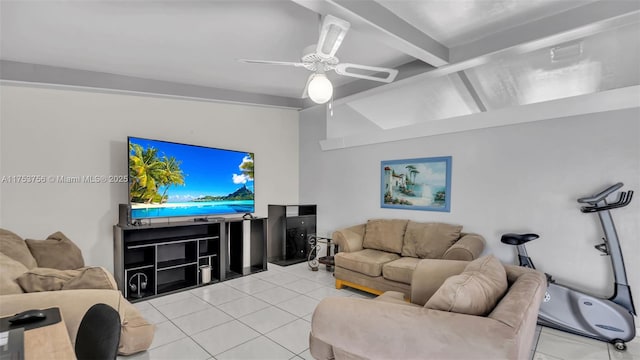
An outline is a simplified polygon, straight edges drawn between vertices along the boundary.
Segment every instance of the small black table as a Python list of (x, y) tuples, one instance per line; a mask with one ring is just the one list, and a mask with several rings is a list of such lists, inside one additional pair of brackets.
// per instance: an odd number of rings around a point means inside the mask
[[(334, 256), (339, 250), (339, 246), (333, 242), (331, 238), (313, 235), (310, 235), (309, 238), (310, 249), (308, 261), (309, 266), (312, 271), (318, 271), (318, 264), (324, 264), (327, 271), (333, 271), (335, 265)], [(326, 256), (318, 257), (317, 251), (319, 250), (318, 243), (322, 243), (326, 244)], [(333, 246), (333, 256), (332, 253), (332, 244)]]

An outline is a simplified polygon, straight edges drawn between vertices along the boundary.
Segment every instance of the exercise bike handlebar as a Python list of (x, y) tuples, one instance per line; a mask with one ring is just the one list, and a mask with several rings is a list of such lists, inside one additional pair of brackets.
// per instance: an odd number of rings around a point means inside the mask
[(591, 206), (586, 206), (581, 208), (581, 212), (586, 213), (603, 211), (623, 207), (630, 203), (634, 193), (632, 190), (625, 192), (621, 192), (618, 200), (614, 203), (599, 206), (595, 205)]
[(622, 183), (618, 183), (614, 185), (597, 194), (590, 197), (585, 197), (577, 199), (578, 203), (587, 203), (593, 205), (597, 204), (599, 202), (604, 199), (612, 193), (621, 188), (624, 184)]

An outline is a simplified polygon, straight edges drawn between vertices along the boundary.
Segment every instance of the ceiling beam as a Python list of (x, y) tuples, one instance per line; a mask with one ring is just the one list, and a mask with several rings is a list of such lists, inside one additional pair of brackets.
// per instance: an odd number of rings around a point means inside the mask
[(471, 96), (473, 100), (478, 108), (480, 112), (486, 112), (487, 109), (475, 88), (473, 86), (468, 77), (464, 71), (459, 71), (457, 73), (467, 91)]
[(7, 83), (70, 87), (81, 89), (98, 90), (108, 92), (121, 92), (133, 94), (141, 94), (205, 101), (246, 104), (250, 105), (296, 109), (300, 109), (304, 106), (302, 99), (238, 91), (164, 81), (147, 79), (106, 73), (34, 64), (4, 60), (0, 60), (0, 81)]
[(600, 0), (550, 16), (526, 23), (491, 35), (471, 43), (450, 48), (450, 63), (461, 63), (471, 60), (476, 61), (497, 53), (504, 54), (508, 52), (514, 54), (520, 54), (593, 35), (600, 32), (640, 21), (640, 1), (608, 1)]
[(640, 93), (640, 86), (636, 85), (617, 89), (542, 102), (498, 109), (487, 112), (482, 112), (451, 118), (428, 121), (387, 130), (377, 130), (340, 137), (321, 140), (320, 144), (322, 151), (390, 142), (451, 133), (533, 122), (610, 111), (629, 109), (638, 109), (638, 100)]
[(446, 65), (406, 78), (341, 98), (336, 101), (336, 105), (352, 101), (427, 79), (440, 77), (468, 69), (497, 60), (505, 56), (521, 54), (545, 48), (586, 37), (627, 25), (640, 23), (640, 1), (612, 1), (600, 0), (564, 12), (527, 23), (486, 37), (471, 43), (451, 48), (450, 53), (451, 64)]
[(449, 63), (449, 49), (429, 36), (408, 23), (381, 5), (374, 1), (332, 0), (290, 0), (297, 4), (322, 15), (330, 14), (347, 20), (361, 32), (373, 34), (389, 46), (435, 67), (443, 66)]

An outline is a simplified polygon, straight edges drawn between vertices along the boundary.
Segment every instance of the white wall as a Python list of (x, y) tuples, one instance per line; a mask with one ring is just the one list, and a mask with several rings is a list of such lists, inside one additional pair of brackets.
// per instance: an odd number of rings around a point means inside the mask
[[(267, 216), (267, 204), (272, 203), (298, 203), (298, 111), (292, 110), (141, 96), (45, 88), (2, 85), (0, 101), (0, 171), (2, 176), (22, 175), (69, 176), (98, 175), (127, 175), (127, 135), (245, 151), (255, 152), (256, 194), (256, 216)], [(87, 264), (104, 266), (113, 270), (113, 226), (118, 220), (118, 203), (127, 203), (127, 184), (14, 184), (2, 183), (0, 187), (2, 198), (0, 210), (0, 225), (26, 238), (42, 239), (56, 231), (62, 231), (81, 247)]]
[[(640, 109), (622, 110), (442, 135), (321, 152), (319, 142), (326, 134), (324, 108), (318, 107), (301, 112), (300, 135), (300, 202), (318, 204), (318, 232), (329, 233), (338, 228), (363, 222), (371, 218), (405, 218), (421, 221), (440, 221), (465, 225), (463, 231), (481, 233), (487, 240), (487, 253), (494, 253), (504, 262), (515, 262), (514, 249), (500, 243), (500, 235), (507, 232), (536, 232), (542, 237), (528, 246), (529, 252), (538, 268), (552, 274), (559, 280), (604, 295), (612, 292), (611, 273), (607, 257), (600, 256), (592, 247), (600, 242), (601, 230), (597, 215), (580, 213), (576, 198), (593, 194), (616, 182), (625, 182), (625, 189), (640, 190)], [(388, 209), (380, 208), (380, 160), (452, 155), (452, 200), (450, 213)], [(612, 212), (622, 244), (627, 269), (637, 306), (640, 296), (640, 194), (629, 206)]]

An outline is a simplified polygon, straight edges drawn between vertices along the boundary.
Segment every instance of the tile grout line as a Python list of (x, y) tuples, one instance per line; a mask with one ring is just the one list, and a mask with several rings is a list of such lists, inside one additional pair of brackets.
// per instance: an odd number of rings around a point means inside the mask
[[(311, 291), (315, 291), (324, 288), (332, 289), (331, 285), (316, 279), (310, 279), (293, 273), (297, 269), (290, 272), (275, 270), (292, 276), (296, 279), (280, 284), (258, 278), (250, 278), (245, 282), (250, 282), (255, 279), (268, 283), (272, 288), (280, 288), (294, 292), (294, 296), (286, 300), (275, 303), (271, 303), (255, 296), (254, 295), (271, 289), (266, 289), (252, 294), (228, 284), (217, 283), (211, 285), (221, 284), (246, 295), (239, 298), (230, 300), (219, 304), (213, 304), (192, 292), (192, 290), (187, 290), (189, 296), (158, 305), (151, 303), (152, 299), (148, 301), (150, 308), (156, 311), (163, 316), (166, 320), (159, 323), (168, 322), (179, 330), (184, 337), (170, 341), (168, 343), (160, 345), (149, 350), (169, 345), (188, 338), (193, 342), (208, 355), (215, 359), (215, 355), (210, 353), (199, 344), (193, 337), (203, 332), (211, 329), (237, 320), (241, 324), (255, 331), (259, 335), (241, 343), (216, 355), (219, 355), (245, 344), (262, 336), (266, 339), (276, 344), (293, 355), (290, 359), (302, 357), (300, 355), (308, 350), (308, 347), (298, 353), (290, 350), (278, 342), (270, 338), (267, 334), (300, 320), (310, 324), (309, 320), (303, 319), (310, 314), (300, 316), (278, 306), (285, 302), (304, 296), (314, 301), (319, 301), (323, 300), (306, 295), (310, 292), (301, 293), (297, 291), (283, 286), (297, 281), (306, 280), (321, 286)], [(208, 311), (211, 307), (230, 317), (230, 319), (211, 327), (190, 335), (177, 325), (174, 320), (202, 311)], [(264, 333), (243, 322), (240, 318), (269, 308), (274, 308), (285, 312), (293, 316), (294, 319)], [(181, 315), (173, 319), (164, 314), (159, 308), (160, 307), (189, 299), (191, 297), (195, 298), (205, 303), (210, 308), (196, 311)], [(233, 315), (218, 307), (232, 302), (241, 299), (250, 297), (267, 305), (263, 308), (252, 311), (239, 317)]]
[[(187, 334), (176, 324), (168, 317), (154, 305), (150, 303), (151, 306), (153, 307), (164, 316), (167, 320), (167, 322), (169, 322), (175, 327), (184, 335), (189, 338), (193, 341), (193, 339)], [(160, 345), (154, 348), (153, 349), (161, 347), (178, 341), (184, 339), (184, 337), (179, 339), (174, 340), (162, 345)], [(207, 354), (211, 355), (210, 353), (205, 350)], [(200, 348), (200, 346), (196, 341), (196, 343)], [(152, 348), (148, 349), (152, 351)]]
[[(187, 334), (176, 324), (171, 319), (167, 318), (174, 326), (193, 342), (207, 354), (211, 357), (215, 359), (215, 354), (212, 354), (200, 345), (200, 343), (194, 339), (192, 335)], [(225, 322), (204, 330), (198, 332), (194, 334), (194, 336), (203, 332), (209, 330), (213, 328), (230, 322), (236, 320), (234, 317), (227, 313), (232, 319)], [(206, 300), (202, 299), (204, 301), (209, 305), (224, 313), (225, 312), (219, 309), (214, 305), (207, 302)], [(200, 298), (197, 295), (190, 293), (190, 295)], [(182, 339), (179, 339), (172, 342), (175, 342)], [(159, 309), (158, 311), (162, 313)]]
[[(300, 316), (289, 312), (284, 309), (280, 308), (275, 304), (271, 304), (266, 302), (269, 306), (244, 315), (242, 317), (252, 314), (259, 311), (267, 309), (270, 307), (274, 307), (285, 312), (290, 314), (296, 318), (264, 333), (241, 320), (241, 318), (228, 313), (223, 310), (218, 308), (216, 305), (208, 304), (217, 310), (218, 310), (231, 317), (231, 319), (229, 320), (198, 332), (191, 335), (186, 334), (179, 326), (172, 321), (173, 319), (166, 318), (169, 321), (201, 348), (203, 347), (192, 337), (196, 335), (222, 325), (229, 323), (233, 321), (237, 321), (258, 333), (259, 335), (224, 351), (216, 355), (218, 355), (231, 350), (257, 338), (263, 336), (272, 342), (273, 342), (284, 349), (292, 353), (295, 358), (298, 354), (290, 350), (274, 340), (267, 336), (267, 334), (277, 330), (298, 320), (308, 322), (307, 320)], [(204, 349), (203, 349), (208, 355), (215, 356)], [(169, 342), (171, 343), (185, 338), (183, 338)], [(192, 314), (191, 313), (183, 315), (186, 316)], [(298, 295), (295, 297), (304, 296), (302, 295)], [(307, 348), (301, 352), (301, 353), (307, 350)], [(256, 298), (257, 299), (264, 302), (263, 300)], [(251, 296), (253, 295), (249, 294), (247, 295)], [(200, 311), (206, 311), (205, 309)], [(167, 345), (164, 344), (160, 346)], [(308, 314), (303, 315), (307, 316)], [(232, 300), (228, 302), (234, 301)]]
[[(228, 314), (236, 320), (259, 333), (262, 336), (294, 355), (290, 359), (295, 358), (309, 349), (308, 347), (303, 350), (299, 353), (295, 353), (278, 342), (270, 338), (267, 334), (271, 333), (292, 323), (298, 320), (304, 321), (310, 324), (311, 323), (302, 317), (310, 314), (304, 314), (303, 316), (299, 316), (288, 311), (278, 306), (279, 305), (292, 299), (283, 301), (273, 304), (256, 297), (252, 294), (247, 293), (248, 295), (266, 303), (270, 305), (269, 306), (244, 315), (242, 317), (252, 314), (259, 311), (267, 309), (270, 307), (274, 307), (285, 312), (297, 318), (279, 326), (264, 333), (244, 322), (239, 318), (235, 318), (232, 314)], [(304, 293), (299, 293), (294, 290), (284, 287), (279, 284), (273, 283), (267, 280), (259, 279), (268, 282), (277, 287), (290, 290), (298, 294), (294, 298), (302, 296), (306, 296)], [(224, 351), (223, 353), (231, 350), (257, 338), (257, 337)], [(298, 278), (284, 284), (289, 284), (304, 278), (291, 274), (291, 275)], [(315, 300), (317, 299), (314, 298), (307, 296), (309, 298)], [(238, 289), (236, 290), (243, 291)]]
[(257, 339), (261, 337), (263, 337), (270, 341), (274, 343), (285, 350), (295, 355), (292, 357), (294, 357), (298, 356), (294, 352), (288, 349), (279, 343), (268, 337), (264, 334), (257, 332), (261, 335), (259, 335), (244, 342), (233, 347), (223, 351), (215, 355), (220, 355), (230, 351), (239, 347), (249, 342)]

